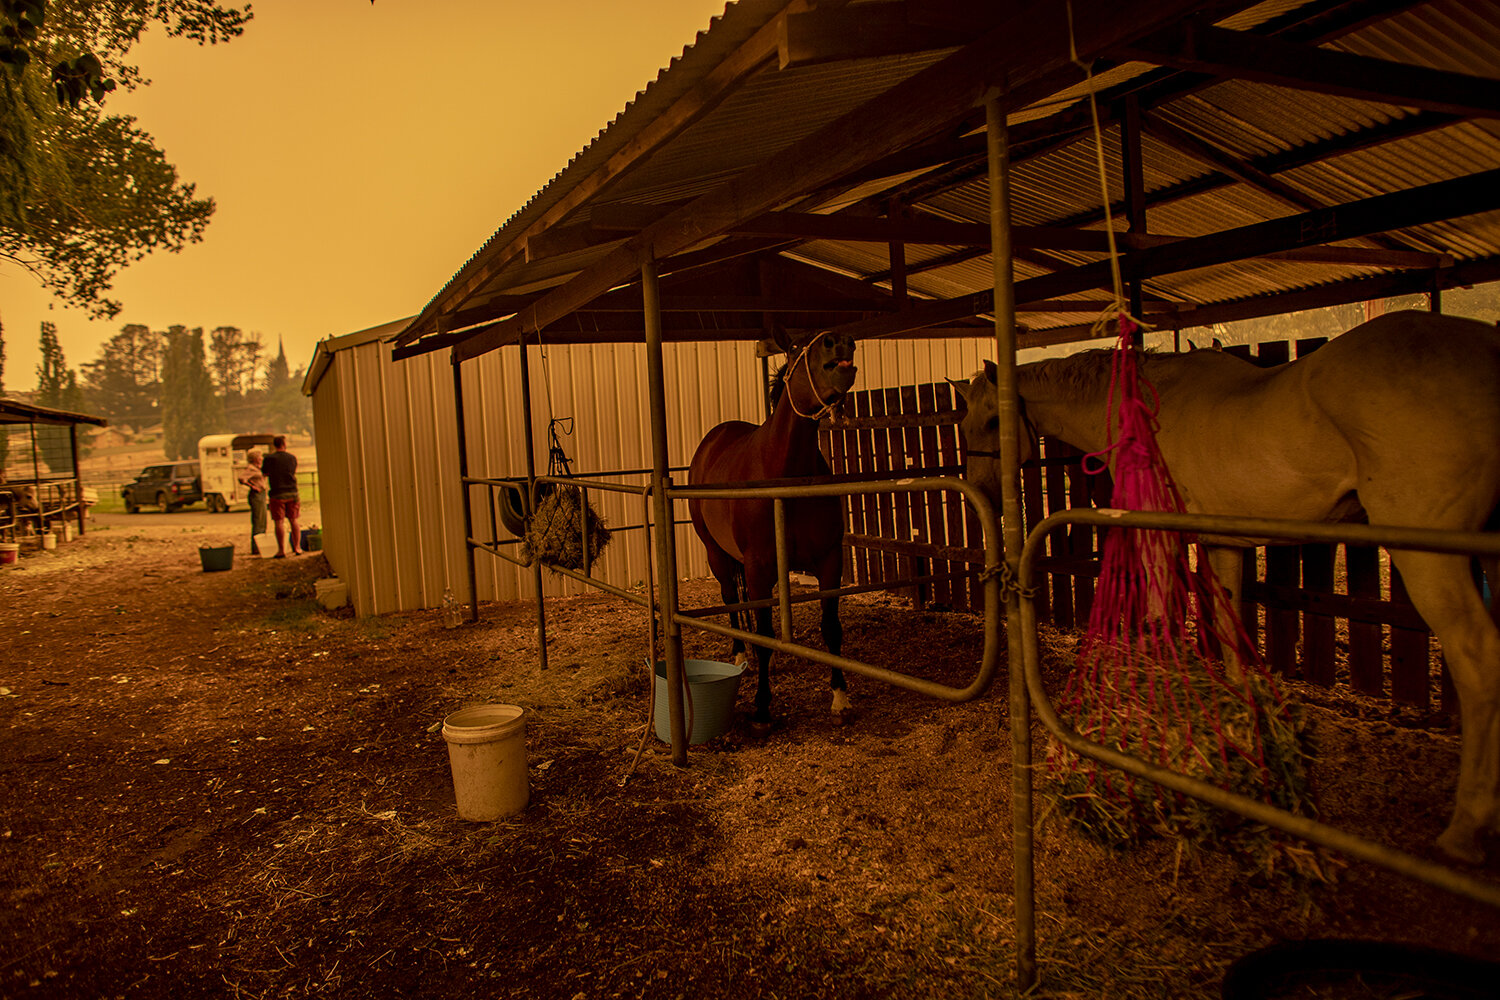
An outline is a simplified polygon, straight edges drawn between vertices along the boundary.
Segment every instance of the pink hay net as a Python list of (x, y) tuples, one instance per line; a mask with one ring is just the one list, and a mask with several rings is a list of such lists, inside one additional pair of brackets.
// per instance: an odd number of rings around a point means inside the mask
[[(1226, 788), (1245, 781), (1268, 788), (1276, 779), (1268, 769), (1256, 688), (1269, 693), (1274, 712), (1281, 704), (1266, 667), (1251, 643), (1195, 540), (1176, 532), (1111, 527), (1105, 536), (1100, 577), (1088, 627), (1058, 706), (1084, 736), (1178, 771), (1190, 760), (1198, 776)], [(1140, 372), (1141, 352), (1130, 344), (1135, 324), (1122, 314), (1114, 358), (1108, 412), (1118, 415), (1118, 436), (1101, 452), (1085, 457), (1085, 468), (1101, 469), (1112, 455), (1114, 478), (1113, 506), (1125, 510), (1183, 512), (1184, 505), (1156, 442), (1158, 401), (1154, 388)], [(1132, 815), (1138, 825), (1161, 828), (1172, 806), (1161, 801), (1167, 792), (1068, 753), (1053, 753), (1051, 768), (1064, 770), (1079, 798), (1097, 797)], [(1226, 671), (1219, 649), (1237, 650), (1239, 671)]]

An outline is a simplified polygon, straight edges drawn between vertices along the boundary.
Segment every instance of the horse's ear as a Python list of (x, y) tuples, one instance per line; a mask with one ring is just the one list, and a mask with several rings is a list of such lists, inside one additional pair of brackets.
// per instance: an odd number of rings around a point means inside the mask
[(786, 329), (779, 322), (772, 324), (772, 337), (777, 346), (785, 353), (790, 354), (792, 350), (792, 346), (791, 339)]
[(985, 360), (984, 365), (985, 378), (993, 385), (998, 385), (998, 372), (997, 365), (992, 360)]
[(1212, 339), (1211, 346), (1213, 350), (1219, 351), (1223, 351), (1223, 342), (1218, 338), (1216, 337)]
[(1196, 344), (1192, 339), (1188, 339), (1187, 342), (1190, 352), (1200, 350)]
[(970, 387), (968, 383), (950, 378), (945, 379), (953, 388), (958, 397), (968, 402), (968, 391)]

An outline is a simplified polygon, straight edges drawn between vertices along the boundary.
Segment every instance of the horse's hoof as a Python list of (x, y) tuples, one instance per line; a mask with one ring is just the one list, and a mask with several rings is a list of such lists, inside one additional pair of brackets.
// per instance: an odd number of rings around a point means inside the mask
[(763, 739), (771, 735), (772, 731), (776, 728), (775, 723), (771, 720), (758, 720), (752, 719), (750, 723), (750, 732), (752, 736), (758, 739)]
[(835, 727), (844, 727), (848, 725), (856, 719), (857, 714), (851, 706), (850, 708), (836, 709), (831, 712), (831, 716), (832, 722)]
[(1479, 847), (1477, 839), (1472, 832), (1460, 831), (1451, 827), (1437, 838), (1437, 845), (1442, 852), (1456, 861), (1469, 865), (1482, 865), (1485, 860), (1485, 852)]

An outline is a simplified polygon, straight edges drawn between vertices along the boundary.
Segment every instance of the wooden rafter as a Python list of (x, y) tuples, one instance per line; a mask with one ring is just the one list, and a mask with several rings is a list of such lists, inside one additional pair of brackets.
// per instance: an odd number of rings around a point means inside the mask
[(1143, 61), (1174, 68), (1369, 101), (1477, 118), (1500, 118), (1500, 81), (1289, 42), (1246, 32), (1228, 30), (1187, 21), (1171, 25), (1151, 35), (1132, 39), (1109, 53), (1117, 59)]
[[(1329, 283), (1309, 289), (1275, 292), (1225, 303), (1179, 310), (1166, 326), (1177, 329), (1205, 326), (1357, 302), (1478, 284), (1500, 280), (1500, 260), (1485, 260), (1429, 272), (1407, 272), (1364, 277)], [(1023, 349), (1074, 343), (1089, 339), (1094, 330), (1091, 324), (1053, 328), (1022, 334), (1020, 345)]]
[[(790, 14), (782, 20), (779, 41), (779, 65), (782, 70), (834, 61), (906, 54), (961, 46), (972, 38), (976, 30), (984, 30), (984, 23), (954, 24), (934, 24), (912, 16), (913, 9), (922, 6), (901, 0), (862, 3), (856, 7), (817, 7), (807, 12)], [(987, 19), (992, 22), (995, 16), (991, 10)]]
[[(1211, 235), (1146, 248), (1126, 254), (1131, 272), (1143, 279), (1358, 237), (1389, 228), (1400, 228), (1500, 209), (1500, 168), (1353, 203), (1271, 220)], [(856, 337), (893, 335), (934, 323), (950, 323), (959, 318), (987, 313), (993, 308), (993, 292), (987, 289), (965, 296), (918, 305), (894, 315), (857, 322), (840, 328)], [(1111, 286), (1111, 267), (1107, 260), (1016, 282), (1015, 297), (1018, 305)]]
[[(1315, 0), (1257, 26), (1256, 33), (1306, 45), (1316, 45), (1332, 41), (1416, 4), (1411, 0)], [(1135, 97), (1143, 111), (1169, 104), (1221, 81), (1214, 75), (1163, 67), (1099, 93), (1097, 101), (1102, 126), (1117, 124), (1126, 98)], [(1069, 145), (1092, 130), (1093, 118), (1087, 103), (1079, 103), (1070, 109), (1011, 128), (1012, 164), (1022, 164)], [(950, 158), (932, 160), (933, 173), (889, 192), (912, 202), (967, 184), (985, 175), (983, 135), (959, 139)], [(1350, 135), (1336, 142), (1348, 143), (1351, 150), (1405, 135), (1399, 122)], [(1459, 116), (1421, 112), (1411, 122), (1414, 133), (1457, 122)], [(1274, 156), (1259, 165), (1268, 175), (1304, 162), (1278, 164)], [(975, 129), (983, 122), (977, 115), (967, 124)], [(1073, 223), (1060, 219), (1052, 224), (1065, 227)], [(1151, 197), (1147, 207), (1159, 203), (1160, 196)], [(1228, 182), (1228, 176), (1216, 179), (1219, 186)]]

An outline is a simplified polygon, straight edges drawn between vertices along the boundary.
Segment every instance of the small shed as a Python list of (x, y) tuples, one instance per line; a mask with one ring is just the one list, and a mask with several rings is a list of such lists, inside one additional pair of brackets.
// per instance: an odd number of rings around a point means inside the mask
[(0, 452), (0, 531), (8, 535), (28, 531), (40, 535), (52, 522), (74, 521), (80, 534), (85, 531), (86, 497), (79, 472), (78, 425), (107, 427), (106, 418), (45, 407), (10, 399), (0, 399), (0, 432), (3, 436), (3, 448)]

